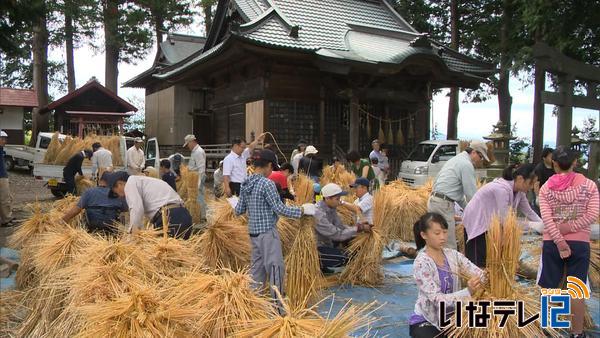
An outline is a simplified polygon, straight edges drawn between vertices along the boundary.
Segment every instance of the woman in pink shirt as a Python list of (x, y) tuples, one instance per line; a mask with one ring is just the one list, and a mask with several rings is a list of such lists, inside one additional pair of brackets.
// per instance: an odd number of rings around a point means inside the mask
[(476, 192), (464, 211), (463, 220), (465, 231), (465, 254), (473, 263), (482, 268), (486, 267), (486, 234), (493, 216), (497, 214), (503, 221), (511, 210), (522, 212), (529, 221), (542, 222), (538, 215), (532, 210), (525, 195), (531, 189), (536, 181), (535, 165), (531, 164), (526, 164), (518, 167), (511, 165), (504, 170), (503, 176), (487, 184)]
[[(561, 283), (565, 269), (568, 276), (574, 276), (585, 282), (587, 278), (590, 261), (590, 238), (591, 226), (598, 218), (600, 205), (598, 189), (594, 182), (573, 171), (576, 164), (576, 153), (565, 146), (559, 146), (553, 153), (552, 157), (555, 174), (541, 187), (539, 195), (540, 207), (544, 225), (542, 257), (542, 268), (538, 283), (542, 288), (562, 288)], [(585, 304), (583, 299), (572, 299), (571, 337), (585, 337), (583, 326)]]

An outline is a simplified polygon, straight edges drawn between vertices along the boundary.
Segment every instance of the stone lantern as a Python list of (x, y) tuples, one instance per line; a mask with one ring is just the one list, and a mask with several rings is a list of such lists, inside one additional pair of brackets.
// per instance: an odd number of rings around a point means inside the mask
[(576, 126), (572, 129), (571, 134), (571, 149), (576, 152), (581, 153), (582, 149), (581, 150), (582, 145), (585, 141), (579, 138), (580, 131)]
[(510, 148), (509, 150), (510, 141), (516, 139), (516, 137), (512, 136), (509, 126), (505, 123), (501, 121), (498, 121), (497, 125), (493, 125), (493, 132), (489, 135), (483, 138), (486, 140), (489, 140), (493, 142), (494, 148), (495, 162), (491, 164), (491, 168), (496, 168), (503, 169), (508, 165), (510, 157)]

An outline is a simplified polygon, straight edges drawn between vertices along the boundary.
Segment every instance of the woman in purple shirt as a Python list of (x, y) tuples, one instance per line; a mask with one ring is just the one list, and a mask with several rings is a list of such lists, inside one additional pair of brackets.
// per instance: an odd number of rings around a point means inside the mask
[(541, 218), (532, 210), (526, 196), (527, 191), (531, 190), (537, 179), (534, 164), (526, 164), (518, 167), (514, 165), (508, 167), (504, 170), (502, 178), (498, 178), (479, 189), (467, 206), (464, 211), (463, 220), (465, 231), (465, 255), (479, 267), (485, 267), (486, 261), (486, 241), (485, 236), (493, 216), (498, 215), (502, 220), (506, 217), (511, 209), (523, 213), (530, 222), (542, 222)]

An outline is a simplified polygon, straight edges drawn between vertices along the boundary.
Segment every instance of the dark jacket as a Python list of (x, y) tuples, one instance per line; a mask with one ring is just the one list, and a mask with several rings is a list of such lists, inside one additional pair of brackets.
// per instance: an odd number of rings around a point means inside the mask
[(78, 153), (70, 158), (63, 170), (63, 177), (74, 176), (78, 173), (83, 176), (82, 168), (82, 164), (85, 158), (83, 152), (78, 152)]
[(2, 147), (0, 147), (0, 178), (4, 178), (8, 177), (5, 164), (5, 160), (4, 159), (5, 155), (4, 148)]
[(176, 182), (176, 174), (170, 171), (162, 175), (162, 180), (169, 184), (173, 189), (173, 190), (177, 191)]
[(299, 165), (299, 172), (305, 173), (308, 177), (320, 177), (322, 173), (323, 165), (323, 161), (317, 157), (313, 157), (305, 156), (300, 160)]

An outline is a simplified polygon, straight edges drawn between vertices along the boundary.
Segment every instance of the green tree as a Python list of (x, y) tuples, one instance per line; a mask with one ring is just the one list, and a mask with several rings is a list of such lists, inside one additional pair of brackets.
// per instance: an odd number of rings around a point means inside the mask
[(148, 22), (154, 29), (154, 33), (157, 44), (160, 44), (163, 40), (163, 32), (168, 31), (181, 26), (192, 24), (192, 17), (193, 13), (191, 9), (191, 5), (189, 1), (173, 0), (136, 0), (135, 2), (141, 7), (147, 10)]

